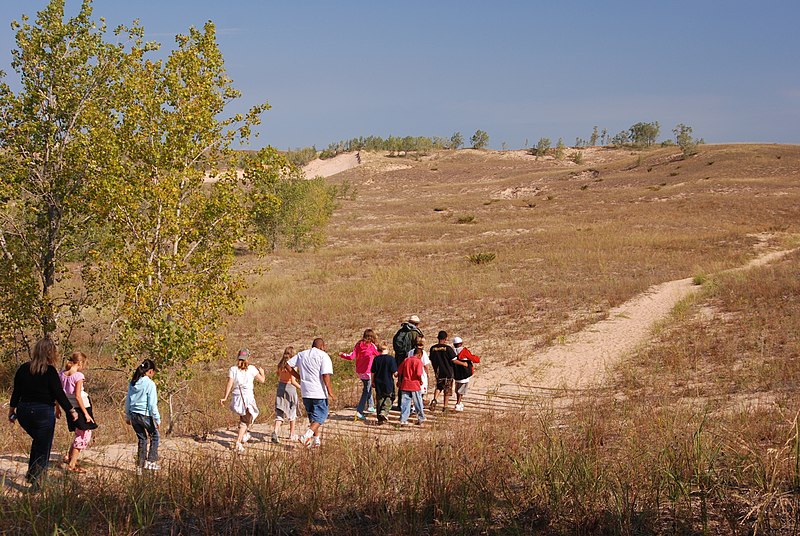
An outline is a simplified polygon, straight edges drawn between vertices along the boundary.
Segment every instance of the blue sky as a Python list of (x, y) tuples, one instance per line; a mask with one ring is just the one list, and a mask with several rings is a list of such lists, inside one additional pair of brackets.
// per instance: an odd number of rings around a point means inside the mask
[[(229, 108), (232, 114), (264, 100), (271, 104), (252, 146), (272, 145), (282, 149), (314, 145), (320, 149), (335, 141), (361, 136), (443, 136), (461, 132), (466, 141), (478, 129), (488, 132), (491, 148), (521, 148), (543, 137), (574, 144), (576, 137), (587, 139), (595, 125), (613, 135), (639, 121), (659, 121), (663, 140), (679, 122), (692, 126), (695, 134), (710, 143), (745, 142), (800, 143), (800, 2), (793, 0), (746, 2), (736, 0), (612, 1), (424, 1), (384, 2), (376, 1), (160, 0), (93, 0), (95, 17), (105, 17), (110, 27), (139, 18), (149, 37), (172, 49), (174, 35), (213, 20), (228, 71), (243, 97)], [(12, 86), (16, 75), (8, 69), (14, 40), (9, 21), (46, 6), (45, 0), (2, 0), (0, 7), (0, 65)], [(68, 12), (77, 12), (79, 0), (67, 0)]]

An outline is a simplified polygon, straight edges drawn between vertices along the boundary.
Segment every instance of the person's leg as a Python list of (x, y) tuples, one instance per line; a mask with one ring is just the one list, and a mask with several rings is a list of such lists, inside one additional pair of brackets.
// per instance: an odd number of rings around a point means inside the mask
[(32, 439), (28, 470), (26, 477), (28, 481), (37, 485), (40, 478), (48, 467), (55, 427), (55, 414), (54, 407), (46, 404), (21, 404), (17, 409), (17, 418), (21, 426)]
[(443, 394), (443, 411), (446, 411), (448, 407), (450, 397), (452, 396), (453, 382), (453, 378), (447, 378), (444, 383)]
[(295, 425), (296, 419), (292, 418), (294, 419), (289, 420), (289, 430), (290, 438), (294, 438), (295, 436)]
[(155, 420), (151, 417), (147, 417), (147, 423), (146, 430), (150, 438), (150, 442), (149, 451), (147, 457), (147, 461), (149, 461), (153, 469), (158, 468), (153, 466), (159, 461), (158, 451), (160, 440), (160, 436), (158, 428), (155, 425)]
[(275, 422), (273, 434), (277, 436), (279, 433), (283, 423), (283, 418), (281, 417), (276, 417)]
[(400, 408), (401, 412), (400, 419), (400, 423), (402, 424), (406, 423), (408, 419), (410, 414), (411, 404), (411, 394), (407, 391), (400, 391)]
[(421, 391), (412, 391), (411, 394), (413, 402), (417, 412), (417, 422), (420, 424), (425, 421), (424, 408), (422, 393)]
[(357, 413), (363, 415), (368, 404), (370, 399), (371, 391), (371, 381), (368, 379), (362, 379), (362, 391), (361, 396), (356, 409)]
[(131, 417), (131, 425), (137, 437), (137, 468), (143, 468), (147, 459), (148, 451), (147, 442), (148, 440), (145, 421), (145, 416), (135, 413)]
[(68, 466), (70, 470), (77, 470), (77, 462), (81, 451), (87, 447), (91, 439), (92, 434), (92, 430), (85, 430), (75, 429), (75, 437), (70, 449)]

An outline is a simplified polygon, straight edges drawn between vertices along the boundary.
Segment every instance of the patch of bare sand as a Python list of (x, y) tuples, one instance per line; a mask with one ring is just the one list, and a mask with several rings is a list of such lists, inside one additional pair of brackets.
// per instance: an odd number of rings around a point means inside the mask
[(302, 168), (307, 178), (324, 177), (328, 177), (353, 168), (359, 165), (359, 154), (354, 152), (340, 154), (332, 158), (323, 160), (318, 158), (309, 163)]

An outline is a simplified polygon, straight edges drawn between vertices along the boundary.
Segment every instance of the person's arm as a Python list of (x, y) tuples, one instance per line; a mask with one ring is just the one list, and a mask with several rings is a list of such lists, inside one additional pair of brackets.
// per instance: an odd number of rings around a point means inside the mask
[(21, 367), (19, 367), (16, 372), (14, 378), (12, 392), (9, 404), (8, 418), (12, 425), (16, 417), (16, 408), (18, 404), (21, 395), (19, 390), (18, 385), (20, 381), (20, 375)]
[(156, 428), (160, 428), (161, 419), (158, 407), (158, 400), (157, 391), (154, 381), (153, 383), (151, 379), (147, 400), (148, 398), (148, 412), (152, 417), (155, 423)]
[(223, 405), (226, 401), (232, 389), (234, 381), (233, 377), (229, 377), (228, 380), (225, 390), (224, 398), (220, 399), (220, 404)]
[(256, 367), (258, 372), (258, 374), (254, 377), (261, 383), (265, 383), (266, 378), (264, 368), (262, 367)]
[(88, 411), (85, 406), (83, 399), (83, 388), (84, 380), (80, 380), (76, 383), (75, 390), (76, 400), (81, 412), (84, 414), (86, 421), (90, 423), (94, 422)]
[(328, 396), (331, 400), (336, 400), (336, 396), (332, 389), (331, 380), (331, 374), (323, 374), (322, 377), (323, 382), (327, 390)]

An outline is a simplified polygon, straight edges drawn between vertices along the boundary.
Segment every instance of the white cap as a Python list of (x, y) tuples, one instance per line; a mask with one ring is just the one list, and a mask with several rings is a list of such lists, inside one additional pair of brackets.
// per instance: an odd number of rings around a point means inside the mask
[(463, 341), (462, 340), (460, 337), (457, 336), (453, 338), (453, 344), (455, 345), (462, 344)]
[(420, 318), (416, 315), (415, 314), (410, 316), (409, 321), (410, 323), (419, 324), (420, 322)]

